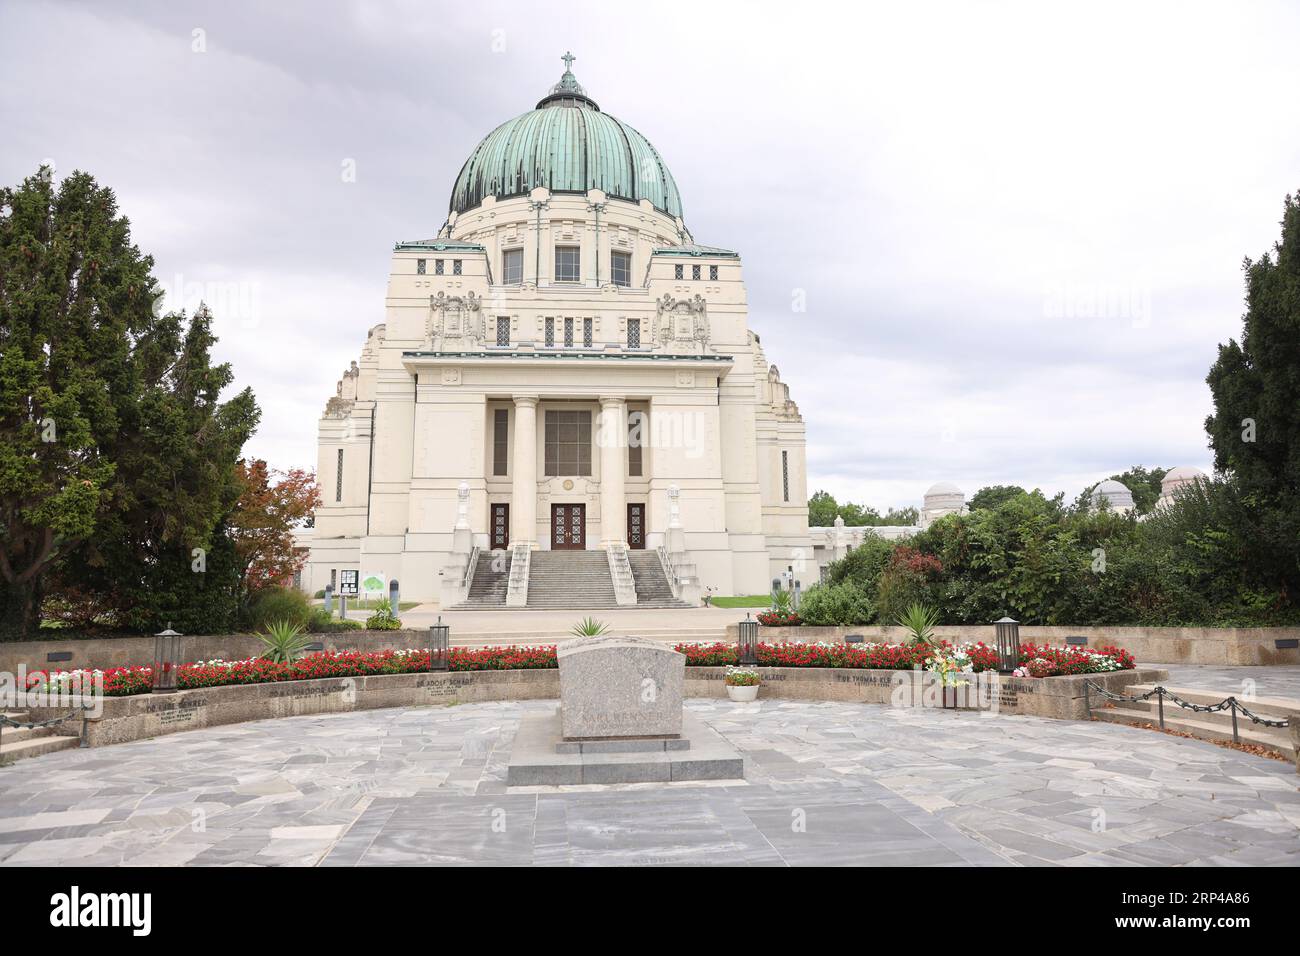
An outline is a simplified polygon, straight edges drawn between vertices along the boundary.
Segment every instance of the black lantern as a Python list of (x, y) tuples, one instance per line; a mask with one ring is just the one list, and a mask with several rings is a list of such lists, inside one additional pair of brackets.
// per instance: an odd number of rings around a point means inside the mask
[(1003, 674), (1009, 674), (1015, 671), (1020, 665), (1020, 645), (1018, 629), (1020, 623), (1009, 617), (1005, 617), (995, 622), (996, 642), (999, 664), (999, 672)]
[(167, 629), (156, 634), (152, 676), (152, 693), (171, 693), (177, 691), (177, 666), (179, 661), (182, 635), (172, 630), (169, 624)]
[(760, 624), (747, 613), (746, 619), (738, 623), (738, 659), (740, 665), (757, 665), (758, 628)]
[(445, 671), (449, 669), (449, 625), (442, 623), (440, 615), (436, 624), (430, 627), (430, 648), (429, 671)]

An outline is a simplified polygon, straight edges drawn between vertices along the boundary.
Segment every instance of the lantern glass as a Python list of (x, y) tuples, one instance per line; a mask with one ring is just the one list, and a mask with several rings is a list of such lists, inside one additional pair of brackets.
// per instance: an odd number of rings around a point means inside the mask
[(169, 628), (155, 635), (155, 643), (152, 679), (152, 691), (156, 693), (170, 693), (177, 691), (177, 670), (180, 654), (180, 642), (182, 635)]
[(430, 648), (429, 671), (445, 671), (449, 669), (449, 636), (450, 626), (442, 623), (440, 615), (437, 624), (430, 626)]
[(757, 665), (758, 621), (753, 620), (748, 613), (745, 619), (738, 624), (738, 660), (741, 665)]
[(1015, 671), (1020, 665), (1020, 645), (1018, 629), (1019, 623), (1008, 616), (995, 622), (996, 641), (999, 663), (999, 672), (1009, 674)]

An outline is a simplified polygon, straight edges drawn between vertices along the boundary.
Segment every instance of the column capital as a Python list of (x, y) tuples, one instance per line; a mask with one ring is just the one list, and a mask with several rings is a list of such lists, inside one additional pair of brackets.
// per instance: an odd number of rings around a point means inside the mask
[(602, 396), (598, 399), (601, 406), (607, 408), (616, 408), (621, 405), (626, 405), (627, 399), (622, 396)]
[(517, 395), (512, 395), (512, 399), (515, 404), (530, 407), (535, 407), (539, 401), (539, 396), (535, 395)]

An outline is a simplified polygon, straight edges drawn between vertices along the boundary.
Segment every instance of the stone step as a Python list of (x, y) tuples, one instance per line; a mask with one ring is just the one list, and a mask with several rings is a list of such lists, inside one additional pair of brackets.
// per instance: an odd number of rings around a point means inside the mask
[[(1283, 719), (1300, 712), (1300, 700), (1272, 697), (1259, 697), (1249, 700), (1243, 700), (1240, 692), (1185, 688), (1165, 685), (1165, 690), (1191, 703), (1202, 705), (1214, 705), (1230, 696), (1236, 696), (1241, 703), (1258, 715), (1272, 719)], [(1123, 692), (1128, 695), (1139, 695), (1153, 691), (1156, 685), (1148, 683), (1132, 685)], [(1149, 709), (1154, 713), (1157, 707), (1157, 701), (1154, 697), (1147, 701), (1130, 703), (1123, 706)], [(1172, 708), (1187, 713), (1192, 713), (1171, 702), (1166, 695), (1165, 706), (1167, 714)], [(1230, 711), (1223, 711), (1223, 715), (1230, 721)], [(1215, 715), (1201, 714), (1202, 718)], [(1249, 720), (1239, 716), (1239, 720)]]
[[(16, 728), (8, 726), (0, 727), (0, 744), (6, 744), (26, 740), (54, 736), (60, 732), (57, 724), (52, 726), (29, 728)], [(12, 717), (16, 720), (24, 721), (28, 719), (25, 715)]]
[[(1187, 734), (1199, 739), (1210, 741), (1232, 741), (1231, 718), (1225, 723), (1210, 719), (1218, 715), (1197, 714), (1174, 707), (1166, 706), (1165, 729)], [(1254, 724), (1246, 718), (1239, 716), (1239, 742), (1265, 747), (1295, 760), (1295, 752), (1287, 729), (1265, 728)], [(1092, 716), (1101, 721), (1159, 729), (1158, 714), (1129, 705), (1109, 707), (1093, 707)]]
[(77, 736), (42, 736), (18, 740), (12, 743), (8, 742), (8, 732), (15, 728), (8, 728), (6, 732), (0, 734), (0, 764), (7, 763), (12, 761), (78, 747), (81, 742)]

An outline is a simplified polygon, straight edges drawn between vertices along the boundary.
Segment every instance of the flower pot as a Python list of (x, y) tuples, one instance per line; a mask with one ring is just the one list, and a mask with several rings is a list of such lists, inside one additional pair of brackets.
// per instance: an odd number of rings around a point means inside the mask
[(737, 702), (751, 702), (756, 700), (760, 685), (741, 686), (727, 685), (726, 689), (730, 700)]

